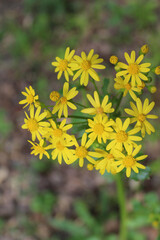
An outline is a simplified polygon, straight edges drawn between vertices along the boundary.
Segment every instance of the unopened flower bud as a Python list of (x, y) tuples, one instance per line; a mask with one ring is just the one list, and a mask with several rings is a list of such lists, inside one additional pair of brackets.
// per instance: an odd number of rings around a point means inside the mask
[(95, 167), (91, 164), (87, 164), (87, 169), (90, 171), (92, 171), (94, 168)]
[(156, 92), (157, 90), (156, 86), (149, 86), (148, 90), (152, 93), (152, 94)]
[(156, 75), (160, 75), (160, 66), (157, 66), (155, 69), (155, 73)]
[(60, 96), (59, 92), (55, 91), (52, 91), (50, 94), (50, 99), (54, 102), (56, 102), (60, 97)]
[(146, 44), (142, 46), (141, 49), (141, 53), (146, 54), (148, 53), (149, 49), (148, 45)]
[(113, 55), (114, 56), (111, 56), (109, 60), (111, 64), (115, 65), (115, 63), (116, 65), (118, 61), (118, 57)]

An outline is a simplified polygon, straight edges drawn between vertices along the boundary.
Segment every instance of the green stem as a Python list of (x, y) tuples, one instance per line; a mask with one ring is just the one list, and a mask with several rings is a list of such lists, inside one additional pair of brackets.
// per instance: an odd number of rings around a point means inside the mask
[(87, 107), (79, 103), (72, 101), (71, 102), (73, 103), (77, 105), (78, 105), (83, 108), (87, 108)]
[(87, 124), (87, 121), (82, 121), (84, 122), (73, 122), (69, 123), (74, 125), (77, 124)]
[[(86, 120), (90, 119), (94, 119), (92, 117), (78, 116), (72, 115), (68, 115), (67, 119), (68, 118), (72, 118), (79, 119), (88, 119)], [(58, 117), (53, 115), (52, 117), (46, 118), (42, 121), (44, 121), (54, 118), (54, 119)], [(65, 118), (62, 114), (61, 118)]]
[(127, 240), (127, 225), (126, 227), (127, 213), (126, 208), (125, 193), (123, 183), (121, 176), (121, 175), (119, 172), (117, 175), (116, 173), (115, 180), (116, 178), (117, 194), (118, 199), (120, 214), (120, 233), (119, 240)]
[(114, 114), (115, 113), (116, 113), (119, 107), (123, 96), (123, 92), (122, 92), (119, 98), (116, 106)]
[(96, 91), (98, 92), (99, 96), (102, 96), (100, 94), (97, 86), (94, 79), (91, 79), (92, 82), (94, 86)]

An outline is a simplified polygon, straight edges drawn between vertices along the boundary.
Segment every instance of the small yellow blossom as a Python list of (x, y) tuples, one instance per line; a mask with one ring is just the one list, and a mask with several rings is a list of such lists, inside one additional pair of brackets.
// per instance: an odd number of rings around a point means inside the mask
[(128, 64), (128, 65), (121, 62), (118, 63), (118, 66), (125, 70), (119, 71), (116, 75), (116, 77), (120, 76), (124, 76), (126, 80), (126, 82), (129, 82), (131, 78), (132, 87), (133, 85), (134, 87), (136, 83), (139, 85), (141, 85), (142, 81), (140, 80), (147, 81), (148, 81), (148, 77), (143, 73), (146, 73), (150, 71), (151, 70), (147, 67), (150, 67), (151, 64), (149, 63), (145, 63), (141, 64), (139, 63), (143, 60), (144, 56), (143, 54), (138, 57), (136, 61), (136, 56), (135, 51), (132, 51), (131, 54), (130, 58), (127, 52), (126, 54), (126, 51), (124, 55), (126, 60)]
[(112, 103), (108, 103), (109, 96), (107, 95), (103, 98), (102, 105), (100, 102), (99, 96), (97, 92), (98, 91), (94, 91), (94, 100), (93, 97), (89, 94), (87, 94), (87, 97), (90, 103), (92, 104), (93, 108), (87, 108), (82, 110), (81, 112), (86, 113), (92, 115), (105, 115), (106, 113), (110, 113), (114, 112), (114, 108), (112, 108)]
[(64, 117), (67, 118), (68, 116), (68, 107), (69, 107), (74, 110), (78, 109), (77, 108), (74, 104), (69, 101), (70, 100), (74, 98), (78, 93), (78, 92), (75, 87), (69, 90), (69, 83), (67, 82), (65, 82), (63, 88), (63, 97), (60, 98), (57, 102), (53, 109), (52, 114), (55, 114), (58, 110), (58, 118), (61, 118), (62, 114), (63, 113), (64, 113)]
[(40, 140), (41, 140), (41, 135), (43, 135), (47, 126), (48, 128), (50, 124), (48, 122), (42, 121), (46, 116), (47, 114), (48, 113), (44, 112), (40, 114), (41, 110), (41, 107), (38, 107), (34, 115), (34, 107), (30, 109), (30, 118), (25, 112), (26, 116), (26, 119), (24, 119), (25, 124), (23, 125), (22, 126), (23, 129), (28, 129), (28, 131), (30, 131), (32, 135), (32, 141), (35, 141), (36, 137)]
[(147, 54), (149, 51), (149, 46), (146, 44), (141, 47), (141, 51), (143, 54)]
[(99, 143), (102, 143), (102, 138), (103, 140), (103, 142), (106, 143), (106, 140), (109, 139), (110, 134), (113, 130), (111, 126), (114, 124), (113, 120), (108, 120), (108, 118), (107, 116), (97, 115), (98, 116), (94, 117), (94, 120), (88, 119), (88, 124), (90, 128), (85, 131), (91, 133), (88, 135), (89, 137), (92, 141), (93, 142), (97, 139)]
[(120, 77), (118, 77), (114, 79), (115, 81), (114, 88), (118, 90), (121, 89), (125, 90), (124, 91), (123, 96), (124, 97), (127, 95), (128, 91), (130, 95), (135, 101), (137, 97), (135, 93), (134, 94), (134, 90), (136, 92), (141, 92), (141, 90), (139, 88), (135, 87), (132, 86), (132, 83), (130, 83), (126, 82), (125, 78), (124, 80)]
[(115, 65), (115, 63), (116, 65), (118, 61), (118, 57), (113, 55), (114, 56), (111, 56), (109, 60), (111, 64)]
[(123, 147), (123, 145), (126, 150), (128, 149), (130, 145), (132, 145), (136, 146), (136, 143), (133, 141), (141, 141), (142, 139), (142, 138), (138, 136), (135, 136), (133, 135), (140, 131), (140, 128), (134, 128), (131, 130), (127, 131), (128, 128), (130, 124), (130, 120), (128, 117), (122, 124), (122, 120), (120, 118), (116, 118), (116, 121), (113, 127), (115, 130), (115, 132), (110, 134), (110, 139), (114, 139), (107, 145), (107, 150), (113, 149), (117, 149), (121, 151), (122, 151)]
[(151, 132), (155, 132), (155, 130), (153, 126), (146, 120), (149, 119), (155, 119), (159, 117), (155, 115), (148, 115), (148, 114), (153, 108), (155, 104), (156, 103), (152, 102), (149, 105), (149, 100), (146, 98), (144, 102), (144, 104), (143, 105), (141, 101), (138, 97), (137, 99), (136, 101), (136, 105), (132, 102), (130, 102), (130, 105), (132, 109), (125, 109), (125, 112), (130, 115), (134, 117), (131, 118), (131, 123), (137, 122), (136, 125), (136, 127), (140, 127), (142, 136), (143, 137), (145, 136), (145, 132), (147, 132), (150, 136)]
[(151, 86), (148, 88), (151, 93), (154, 94), (157, 90), (156, 86)]
[(23, 108), (27, 107), (29, 104), (29, 109), (33, 106), (34, 106), (33, 104), (37, 101), (39, 97), (37, 96), (39, 95), (35, 95), (35, 91), (30, 85), (28, 89), (26, 86), (25, 90), (26, 88), (26, 92), (22, 92), (22, 94), (27, 98), (25, 99), (20, 101), (19, 104), (26, 104)]
[(155, 73), (156, 75), (160, 75), (160, 66), (157, 66), (155, 69)]
[(87, 57), (84, 51), (81, 53), (81, 57), (76, 55), (73, 57), (75, 61), (74, 61), (69, 65), (73, 71), (77, 71), (73, 78), (73, 82), (75, 80), (81, 75), (80, 82), (81, 85), (87, 86), (88, 84), (89, 79), (89, 75), (96, 81), (100, 81), (100, 79), (98, 75), (94, 69), (105, 69), (105, 67), (106, 66), (99, 64), (103, 62), (103, 60), (102, 58), (98, 58), (99, 56), (98, 54), (94, 54), (94, 50), (92, 48), (89, 53)]
[(37, 143), (33, 143), (33, 142), (28, 140), (28, 142), (32, 144), (31, 150), (32, 149), (33, 149), (31, 153), (32, 154), (36, 155), (35, 156), (39, 154), (39, 159), (42, 159), (43, 155), (43, 154), (47, 156), (48, 160), (50, 157), (47, 151), (45, 151), (49, 148), (47, 147), (42, 146), (44, 145), (44, 141), (42, 138), (39, 142), (39, 144)]
[(94, 165), (92, 164), (87, 164), (87, 168), (90, 172), (91, 171), (94, 169)]
[(60, 97), (60, 96), (59, 92), (55, 91), (53, 91), (50, 93), (50, 97), (51, 101), (56, 102)]
[(116, 151), (116, 155), (118, 156), (119, 160), (117, 162), (117, 172), (119, 172), (126, 168), (126, 176), (129, 177), (130, 177), (131, 173), (131, 169), (132, 170), (137, 173), (139, 172), (139, 169), (137, 168), (144, 169), (145, 169), (145, 166), (139, 163), (138, 161), (144, 160), (147, 156), (148, 155), (143, 155), (136, 157), (135, 157), (139, 152), (142, 146), (141, 145), (137, 146), (134, 150), (132, 145), (131, 145), (126, 149), (127, 153), (126, 155), (119, 151)]
[(59, 72), (57, 77), (59, 81), (60, 77), (61, 78), (63, 72), (66, 80), (67, 81), (69, 81), (69, 75), (73, 76), (73, 72), (69, 66), (69, 64), (71, 61), (75, 52), (75, 50), (72, 50), (70, 53), (70, 49), (71, 48), (67, 47), (65, 53), (64, 58), (62, 59), (58, 57), (56, 57), (56, 61), (51, 63), (53, 64), (52, 65), (56, 67), (55, 72)]

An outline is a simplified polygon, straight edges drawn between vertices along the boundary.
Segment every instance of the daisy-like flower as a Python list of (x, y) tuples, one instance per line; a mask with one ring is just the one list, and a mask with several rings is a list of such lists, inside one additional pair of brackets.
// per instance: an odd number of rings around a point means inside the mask
[(133, 85), (134, 87), (136, 82), (139, 85), (141, 85), (141, 80), (146, 81), (148, 81), (148, 77), (143, 73), (146, 73), (150, 71), (150, 69), (149, 68), (151, 64), (150, 63), (146, 63), (140, 64), (144, 57), (144, 55), (143, 54), (138, 57), (136, 61), (136, 56), (135, 51), (132, 51), (130, 57), (126, 51), (124, 55), (126, 60), (128, 64), (128, 65), (124, 63), (120, 62), (118, 64), (119, 67), (125, 70), (119, 71), (116, 75), (116, 77), (120, 76), (124, 76), (126, 80), (128, 83), (131, 78), (132, 87)]
[(32, 149), (33, 149), (31, 153), (32, 155), (33, 153), (36, 157), (39, 153), (39, 159), (42, 159), (43, 155), (46, 155), (49, 160), (50, 157), (47, 151), (45, 151), (49, 148), (47, 147), (42, 146), (44, 145), (44, 141), (42, 138), (39, 142), (39, 144), (37, 143), (33, 143), (32, 141), (28, 140), (28, 142), (32, 144), (31, 150)]
[(88, 140), (87, 142), (87, 135), (88, 134), (84, 133), (81, 140), (81, 145), (79, 145), (76, 139), (74, 139), (74, 143), (76, 147), (76, 149), (74, 151), (74, 159), (73, 157), (72, 163), (76, 161), (78, 158), (79, 160), (79, 166), (82, 167), (83, 167), (84, 163), (84, 159), (87, 159), (90, 163), (95, 164), (96, 162), (93, 158), (93, 157), (97, 157), (97, 153), (96, 152), (88, 151), (88, 148), (92, 145), (92, 141)]
[(69, 65), (73, 71), (77, 71), (73, 78), (73, 82), (75, 80), (81, 75), (80, 82), (81, 85), (87, 86), (88, 84), (89, 79), (89, 75), (96, 81), (100, 81), (100, 79), (98, 75), (94, 69), (105, 69), (105, 67), (106, 66), (99, 64), (103, 62), (103, 60), (102, 58), (98, 58), (99, 56), (98, 54), (94, 54), (94, 50), (92, 48), (89, 53), (87, 57), (84, 51), (81, 53), (81, 57), (76, 55), (72, 58), (76, 61), (74, 61), (71, 63)]
[(117, 172), (119, 172), (126, 168), (126, 176), (129, 177), (130, 177), (131, 173), (131, 169), (138, 174), (139, 170), (138, 168), (143, 169), (145, 169), (145, 166), (139, 163), (138, 161), (143, 160), (147, 157), (147, 155), (143, 155), (136, 157), (136, 156), (139, 152), (142, 146), (141, 145), (137, 146), (133, 151), (133, 147), (131, 144), (130, 147), (127, 148), (127, 153), (126, 155), (119, 151), (116, 151), (116, 153), (119, 159), (117, 162)]
[(63, 88), (63, 97), (62, 97), (58, 100), (56, 104), (53, 108), (52, 114), (55, 114), (58, 110), (58, 118), (61, 118), (62, 113), (64, 113), (64, 117), (67, 118), (68, 116), (68, 107), (69, 107), (74, 110), (78, 109), (77, 108), (74, 104), (69, 101), (70, 100), (74, 98), (78, 93), (78, 92), (75, 87), (69, 90), (69, 83), (67, 82), (65, 82)]
[(35, 91), (30, 85), (29, 88), (25, 87), (26, 91), (27, 92), (20, 92), (27, 98), (25, 99), (20, 101), (19, 104), (25, 104), (25, 106), (23, 108), (27, 107), (29, 104), (29, 110), (33, 105), (34, 107), (34, 104), (38, 99), (39, 98), (38, 95), (35, 95)]
[(123, 147), (124, 146), (126, 150), (128, 149), (130, 145), (132, 145), (136, 146), (136, 143), (133, 141), (141, 141), (142, 139), (142, 138), (138, 136), (135, 136), (133, 135), (140, 131), (140, 128), (138, 127), (133, 129), (129, 131), (127, 131), (127, 129), (129, 126), (130, 122), (130, 118), (127, 118), (123, 124), (120, 118), (116, 118), (116, 121), (113, 127), (115, 129), (115, 133), (111, 133), (110, 139), (114, 139), (107, 145), (107, 150), (114, 149), (119, 149), (117, 150), (122, 151)]
[(67, 47), (65, 53), (64, 58), (62, 59), (58, 57), (56, 57), (56, 61), (51, 63), (53, 64), (52, 65), (56, 67), (55, 70), (55, 72), (59, 72), (58, 73), (57, 77), (59, 81), (60, 77), (61, 78), (63, 72), (66, 80), (67, 81), (69, 81), (69, 75), (73, 76), (73, 72), (69, 66), (69, 64), (71, 61), (75, 52), (75, 50), (72, 50), (70, 53), (70, 49), (71, 48)]
[(81, 112), (86, 113), (92, 115), (105, 115), (105, 114), (114, 112), (114, 108), (112, 108), (112, 103), (108, 103), (108, 99), (109, 99), (108, 95), (105, 96), (102, 102), (102, 105), (100, 102), (99, 96), (97, 92), (98, 91), (94, 91), (94, 100), (93, 97), (89, 94), (87, 94), (87, 97), (90, 103), (92, 104), (93, 108), (87, 108), (82, 110)]
[(62, 162), (62, 158), (64, 160), (66, 164), (71, 164), (71, 160), (72, 161), (74, 157), (73, 156), (74, 150), (69, 148), (70, 147), (74, 145), (73, 139), (67, 140), (69, 139), (62, 139), (58, 141), (53, 141), (51, 145), (50, 144), (50, 149), (53, 149), (52, 154), (51, 152), (52, 158), (54, 161), (57, 157), (58, 159), (59, 164), (63, 163)]
[(130, 115), (134, 117), (131, 118), (131, 123), (137, 122), (136, 125), (136, 126), (140, 127), (142, 136), (143, 137), (145, 136), (145, 132), (147, 132), (150, 136), (151, 132), (155, 132), (155, 130), (153, 126), (149, 123), (147, 119), (156, 119), (159, 117), (155, 115), (148, 114), (153, 108), (155, 104), (155, 102), (153, 102), (149, 103), (149, 100), (146, 98), (144, 102), (144, 104), (143, 105), (141, 101), (138, 97), (137, 99), (136, 101), (136, 105), (132, 102), (130, 102), (131, 109), (125, 109), (125, 112)]
[(99, 153), (99, 158), (103, 158), (100, 160), (96, 161), (95, 168), (95, 169), (100, 171), (101, 175), (103, 175), (107, 169), (107, 172), (114, 174), (118, 173), (117, 172), (117, 169), (116, 164), (114, 151), (112, 151), (112, 150), (108, 152), (104, 150), (100, 149), (95, 149), (95, 151), (96, 151), (98, 155)]
[(90, 128), (85, 131), (91, 133), (88, 135), (89, 137), (92, 141), (92, 143), (97, 139), (99, 143), (102, 143), (102, 138), (103, 140), (103, 142), (106, 143), (106, 140), (109, 139), (110, 134), (113, 130), (111, 126), (114, 124), (113, 120), (108, 120), (108, 118), (107, 116), (97, 115), (98, 116), (94, 117), (94, 120), (88, 119), (88, 124)]
[(49, 129), (48, 127), (46, 134), (43, 136), (45, 137), (51, 142), (60, 140), (65, 138), (69, 140), (70, 138), (71, 140), (71, 136), (68, 133), (67, 135), (67, 130), (71, 129), (72, 128), (72, 124), (67, 124), (66, 126), (66, 119), (63, 119), (63, 120), (58, 127), (55, 122), (52, 119), (50, 122), (51, 125)]
[(124, 98), (127, 94), (128, 93), (129, 93), (131, 97), (135, 100), (137, 99), (137, 97), (135, 93), (134, 94), (134, 90), (136, 92), (140, 92), (142, 91), (138, 88), (134, 86), (133, 88), (132, 83), (130, 83), (126, 82), (125, 78), (124, 80), (120, 77), (118, 77), (114, 79), (115, 81), (114, 88), (118, 90), (123, 89), (124, 92), (123, 95)]
[(47, 114), (48, 113), (44, 112), (40, 114), (41, 110), (41, 107), (38, 107), (34, 115), (34, 107), (30, 109), (30, 118), (25, 112), (26, 118), (24, 120), (25, 124), (22, 125), (22, 128), (30, 131), (32, 135), (32, 141), (35, 141), (36, 137), (40, 140), (39, 141), (41, 140), (41, 135), (43, 135), (47, 126), (48, 128), (50, 124), (48, 122), (42, 121), (46, 116)]

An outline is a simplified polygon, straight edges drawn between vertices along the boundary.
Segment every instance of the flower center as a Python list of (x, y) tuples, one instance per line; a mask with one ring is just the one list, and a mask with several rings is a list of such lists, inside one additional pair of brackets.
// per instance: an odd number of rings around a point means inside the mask
[(91, 63), (89, 61), (85, 60), (83, 60), (81, 64), (82, 69), (85, 71), (89, 70), (91, 67)]
[(139, 67), (137, 63), (131, 63), (130, 65), (129, 63), (128, 72), (132, 75), (134, 75), (139, 73)]
[(141, 114), (138, 116), (138, 120), (141, 122), (144, 122), (146, 118), (147, 117), (143, 114)]
[(85, 158), (87, 156), (88, 152), (86, 148), (82, 146), (78, 147), (77, 147), (75, 151), (75, 154), (80, 158)]
[(60, 101), (61, 101), (62, 104), (66, 104), (67, 102), (67, 98), (65, 97), (61, 97)]
[(113, 155), (112, 154), (108, 154), (107, 157), (108, 160), (114, 159)]
[(30, 93), (27, 97), (27, 99), (26, 99), (29, 104), (33, 103), (34, 101), (34, 96), (31, 94)]
[(61, 129), (56, 129), (54, 130), (53, 131), (53, 135), (56, 137), (61, 137), (63, 133)]
[(45, 149), (41, 146), (37, 145), (36, 147), (35, 145), (35, 151), (40, 154), (43, 153), (45, 153)]
[(93, 127), (93, 131), (98, 135), (101, 135), (104, 131), (104, 126), (102, 124), (98, 123), (94, 125), (96, 126)]
[(100, 107), (96, 108), (97, 115), (98, 114), (102, 114), (104, 111), (102, 107)]
[(67, 69), (68, 65), (68, 61), (65, 59), (63, 59), (59, 61), (59, 67), (60, 71), (65, 71)]
[(125, 86), (126, 89), (129, 90), (131, 89), (131, 86), (128, 82)]
[(56, 148), (61, 151), (66, 147), (64, 146), (60, 141), (56, 143)]
[(125, 167), (130, 167), (134, 166), (135, 162), (135, 159), (130, 155), (126, 156), (123, 160), (123, 163)]
[(116, 134), (116, 138), (118, 142), (125, 142), (128, 138), (128, 134), (126, 132), (121, 130), (122, 131), (120, 131)]
[(37, 121), (35, 120), (37, 119), (34, 119), (30, 118), (29, 120), (28, 118), (27, 124), (29, 131), (32, 132), (37, 131), (39, 126)]
[(59, 99), (60, 95), (57, 91), (52, 91), (50, 94), (50, 99), (55, 102)]

